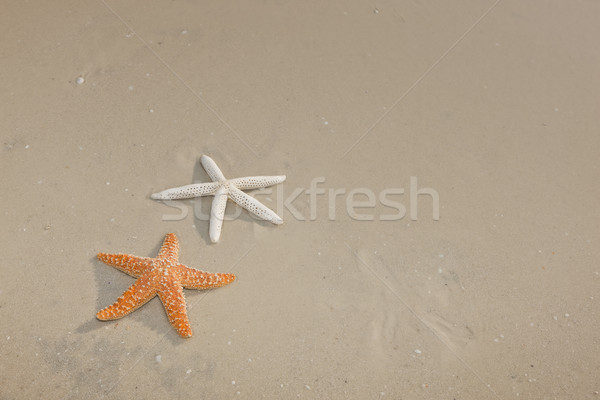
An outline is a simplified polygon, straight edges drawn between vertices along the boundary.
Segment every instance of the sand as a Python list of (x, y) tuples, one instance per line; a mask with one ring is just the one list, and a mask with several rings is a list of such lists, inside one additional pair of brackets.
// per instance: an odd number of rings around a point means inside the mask
[[(1, 150), (0, 399), (262, 398), (355, 399), (577, 399), (598, 398), (600, 366), (599, 275), (600, 56), (597, 25), (600, 7), (596, 2), (526, 3), (505, 1), (413, 2), (118, 2), (9, 2), (1, 12)], [(114, 301), (135, 280), (94, 258), (99, 251), (154, 257), (167, 232), (177, 233), (181, 243), (180, 260), (189, 267), (238, 275), (234, 284), (208, 292), (185, 290), (194, 337), (182, 340), (169, 324), (158, 298), (117, 322), (97, 321), (96, 312)], [(167, 188), (210, 180), (198, 162), (201, 154), (211, 155), (228, 177), (287, 174), (287, 182), (274, 188), (248, 192), (284, 217), (281, 227), (255, 220), (230, 201), (220, 243), (210, 244), (207, 218), (211, 197), (167, 204), (149, 199), (150, 194)]]

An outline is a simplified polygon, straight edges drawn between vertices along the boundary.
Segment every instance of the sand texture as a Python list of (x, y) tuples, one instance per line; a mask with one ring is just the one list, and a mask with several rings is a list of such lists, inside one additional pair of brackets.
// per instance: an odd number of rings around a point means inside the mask
[[(436, 1), (364, 2), (331, 1), (255, 2), (67, 0), (52, 2), (4, 2), (0, 16), (0, 108), (0, 199), (2, 219), (0, 234), (0, 399), (600, 399), (600, 179), (600, 63), (599, 2)], [(193, 338), (183, 340), (171, 326), (158, 298), (118, 321), (98, 321), (95, 312), (113, 303), (135, 280), (95, 258), (99, 252), (155, 257), (168, 232), (176, 233), (181, 245), (180, 261), (190, 267), (238, 276), (234, 283), (211, 291), (185, 290)], [(153, 192), (211, 180), (198, 161), (204, 153), (214, 159), (227, 178), (286, 174), (285, 183), (246, 192), (284, 218), (282, 226), (258, 220), (229, 200), (219, 243), (210, 243), (208, 219), (213, 197), (163, 202), (149, 198)]]

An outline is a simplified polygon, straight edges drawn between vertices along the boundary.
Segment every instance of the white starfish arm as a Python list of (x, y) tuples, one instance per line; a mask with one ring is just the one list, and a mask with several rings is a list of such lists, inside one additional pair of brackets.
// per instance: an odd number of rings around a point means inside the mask
[(219, 240), (224, 219), (226, 204), (228, 199), (227, 188), (221, 186), (217, 191), (214, 196), (215, 196), (212, 203), (210, 221), (209, 234), (211, 242), (215, 243)]
[(256, 176), (244, 177), (232, 179), (230, 181), (231, 184), (241, 190), (263, 188), (280, 183), (284, 182), (287, 176), (283, 175), (284, 176)]
[(153, 199), (162, 200), (185, 199), (213, 194), (219, 186), (219, 182), (210, 182), (206, 183), (192, 184), (174, 188), (167, 189), (161, 192), (155, 193), (150, 196)]
[[(238, 189), (234, 187), (230, 187), (229, 195), (231, 199), (239, 205), (258, 217), (264, 220), (270, 221), (275, 224), (282, 224), (283, 220), (275, 212), (268, 208), (257, 200)], [(212, 228), (212, 222), (211, 224), (211, 230)]]
[(221, 182), (227, 180), (213, 159), (206, 155), (202, 155), (200, 161), (202, 165), (211, 179), (216, 182)]

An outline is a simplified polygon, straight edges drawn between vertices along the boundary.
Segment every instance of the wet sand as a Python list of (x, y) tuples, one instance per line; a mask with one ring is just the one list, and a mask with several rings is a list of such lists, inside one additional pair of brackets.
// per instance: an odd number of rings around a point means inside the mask
[[(600, 118), (598, 112), (600, 53), (596, 42), (600, 7), (592, 2), (541, 5), (499, 2), (349, 4), (338, 0), (327, 2), (276, 3), (108, 2), (17, 3), (5, 5), (2, 12), (1, 173), (3, 219), (0, 277), (0, 399), (260, 398), (373, 399), (598, 398), (599, 284)], [(185, 290), (194, 337), (182, 340), (170, 325), (158, 298), (121, 320), (97, 321), (95, 313), (115, 301), (135, 280), (94, 258), (100, 252), (155, 256), (167, 232), (176, 232), (181, 244), (180, 261), (193, 268), (237, 274), (235, 283), (209, 292)], [(285, 183), (268, 189), (247, 192), (283, 216), (283, 226), (257, 221), (230, 201), (219, 244), (210, 244), (207, 219), (212, 197), (164, 204), (149, 195), (167, 188), (211, 180), (198, 162), (202, 153), (211, 156), (229, 178), (253, 175), (288, 175)]]

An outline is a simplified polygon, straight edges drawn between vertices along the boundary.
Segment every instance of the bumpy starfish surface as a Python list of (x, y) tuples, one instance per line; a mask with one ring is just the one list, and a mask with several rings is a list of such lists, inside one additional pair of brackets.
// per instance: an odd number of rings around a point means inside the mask
[(249, 195), (245, 194), (242, 190), (262, 188), (283, 182), (287, 178), (283, 176), (257, 176), (237, 178), (228, 180), (210, 157), (203, 155), (200, 161), (209, 176), (214, 182), (194, 184), (168, 189), (151, 195), (151, 199), (165, 200), (184, 199), (208, 195), (214, 195), (211, 211), (209, 233), (211, 241), (215, 244), (219, 239), (223, 223), (226, 205), (228, 198), (258, 217), (276, 224), (282, 224), (283, 220), (277, 214)]
[(114, 304), (98, 312), (96, 317), (101, 320), (111, 320), (118, 319), (136, 310), (154, 297), (158, 295), (167, 313), (169, 321), (181, 337), (187, 338), (192, 336), (192, 332), (187, 315), (183, 287), (190, 289), (208, 289), (227, 285), (235, 280), (235, 275), (231, 274), (211, 273), (188, 267), (178, 262), (179, 243), (175, 234), (168, 233), (156, 258), (139, 257), (125, 254), (110, 254), (100, 253), (96, 256), (102, 261), (138, 279)]

